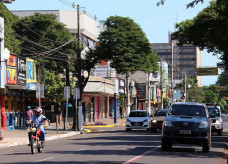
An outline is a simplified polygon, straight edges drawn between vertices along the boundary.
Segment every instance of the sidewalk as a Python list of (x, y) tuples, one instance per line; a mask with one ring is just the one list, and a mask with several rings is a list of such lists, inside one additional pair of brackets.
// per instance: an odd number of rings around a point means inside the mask
[[(116, 124), (114, 124), (114, 120), (112, 119), (108, 119), (102, 120), (98, 122), (94, 123), (85, 123), (83, 127), (83, 131), (75, 131), (69, 128), (67, 131), (63, 131), (63, 126), (62, 124), (59, 128), (58, 134), (56, 128), (56, 123), (51, 123), (49, 127), (48, 125), (45, 129), (46, 133), (46, 141), (48, 141), (61, 138), (69, 137), (75, 135), (82, 134), (87, 132), (87, 133), (92, 131), (91, 128), (95, 127), (108, 127), (123, 126), (125, 122), (125, 119), (121, 120), (123, 119), (118, 118)], [(4, 140), (0, 141), (0, 149), (6, 148), (9, 147), (23, 145), (28, 144), (28, 132), (25, 128), (22, 128), (18, 129), (10, 131), (6, 131), (2, 130), (2, 135), (3, 139)]]

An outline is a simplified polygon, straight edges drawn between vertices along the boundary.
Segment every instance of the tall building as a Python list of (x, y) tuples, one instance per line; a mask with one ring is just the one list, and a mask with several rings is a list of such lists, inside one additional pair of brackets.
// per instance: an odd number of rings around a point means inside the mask
[(151, 44), (153, 51), (157, 53), (160, 58), (168, 63), (168, 74), (169, 74), (168, 78), (173, 80), (175, 86), (176, 83), (181, 83), (181, 82), (183, 78), (183, 73), (186, 73), (188, 79), (192, 77), (197, 78), (198, 82), (198, 86), (201, 86), (201, 80), (200, 76), (197, 76), (196, 71), (197, 67), (200, 67), (201, 63), (201, 52), (198, 47), (194, 46), (190, 44), (186, 44), (181, 46), (178, 46), (176, 40), (171, 40), (169, 34), (169, 42), (167, 43), (153, 43)]

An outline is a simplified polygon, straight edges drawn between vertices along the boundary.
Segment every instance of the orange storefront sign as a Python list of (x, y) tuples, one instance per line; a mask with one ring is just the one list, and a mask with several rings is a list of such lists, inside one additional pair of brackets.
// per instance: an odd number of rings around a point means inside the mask
[(82, 95), (82, 102), (91, 103), (91, 96), (89, 95)]

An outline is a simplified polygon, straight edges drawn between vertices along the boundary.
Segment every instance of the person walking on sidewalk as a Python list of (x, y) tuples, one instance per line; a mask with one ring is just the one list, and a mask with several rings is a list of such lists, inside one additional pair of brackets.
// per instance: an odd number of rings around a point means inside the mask
[(60, 106), (56, 112), (57, 118), (57, 122), (60, 126), (62, 116), (62, 112), (60, 108)]
[[(45, 132), (43, 123), (46, 123), (47, 118), (42, 114), (42, 108), (40, 107), (36, 107), (34, 110), (35, 115), (32, 116), (28, 122), (29, 125), (32, 121), (35, 124), (37, 124), (37, 126), (41, 131), (42, 141), (43, 139), (42, 147), (46, 146), (45, 145)], [(28, 135), (29, 139), (29, 143), (28, 146), (30, 146), (31, 134), (32, 136), (31, 131), (29, 131)]]

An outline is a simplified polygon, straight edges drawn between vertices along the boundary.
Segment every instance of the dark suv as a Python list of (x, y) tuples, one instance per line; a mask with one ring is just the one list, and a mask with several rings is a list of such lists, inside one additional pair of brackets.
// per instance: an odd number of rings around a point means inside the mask
[(179, 103), (174, 103), (172, 104), (168, 113), (163, 123), (162, 134), (162, 151), (167, 150), (171, 148), (174, 143), (187, 144), (197, 144), (202, 146), (202, 151), (205, 152), (209, 152), (211, 145), (211, 126), (210, 119), (208, 114), (207, 107), (203, 104), (198, 103), (182, 102), (177, 102)]

